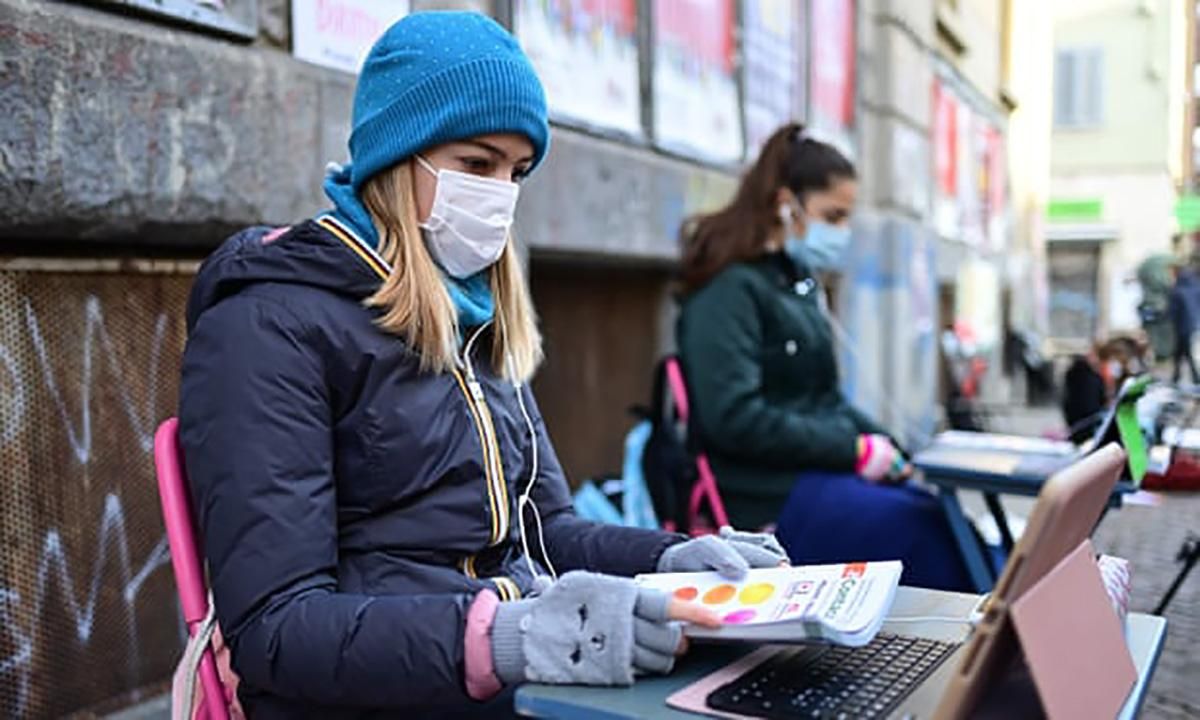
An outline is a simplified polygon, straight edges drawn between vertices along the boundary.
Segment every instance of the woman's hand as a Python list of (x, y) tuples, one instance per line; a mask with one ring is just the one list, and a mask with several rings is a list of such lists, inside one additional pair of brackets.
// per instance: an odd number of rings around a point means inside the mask
[[(667, 615), (669, 620), (715, 629), (722, 625), (722, 621), (715, 612), (697, 603), (671, 598), (668, 604)], [(674, 656), (679, 657), (685, 654), (689, 647), (688, 638), (681, 633), (679, 643), (675, 649)]]
[(688, 650), (681, 623), (688, 622), (712, 628), (722, 625), (718, 616), (707, 608), (678, 600), (661, 591), (642, 588), (630, 579), (573, 571), (561, 577), (542, 594), (532, 599), (503, 603), (497, 608), (491, 632), (493, 662), (497, 676), (508, 685), (527, 681), (560, 684), (629, 685), (637, 674), (670, 673), (676, 658)]
[(912, 470), (902, 454), (887, 436), (880, 435), (861, 435), (858, 439), (858, 458), (855, 470), (857, 474), (872, 483), (894, 482), (906, 479), (912, 475)]
[(725, 526), (720, 529), (719, 535), (699, 537), (667, 548), (660, 558), (656, 569), (660, 572), (692, 572), (715, 571), (728, 578), (739, 581), (752, 568), (768, 568), (788, 564), (788, 555), (772, 534), (743, 532)]
[(914, 466), (909, 462), (902, 459), (896, 471), (891, 477), (891, 480), (896, 483), (902, 483), (908, 481), (914, 476), (915, 472)]

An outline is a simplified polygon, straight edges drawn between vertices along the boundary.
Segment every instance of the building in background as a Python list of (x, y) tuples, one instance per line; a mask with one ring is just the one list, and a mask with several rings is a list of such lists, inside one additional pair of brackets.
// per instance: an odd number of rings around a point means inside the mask
[(197, 261), (231, 231), (250, 224), (289, 224), (325, 207), (320, 188), (327, 161), (344, 161), (355, 70), (372, 41), (392, 20), (411, 10), (464, 6), (492, 14), (513, 29), (545, 80), (554, 124), (554, 151), (523, 189), (517, 222), (549, 355), (535, 385), (567, 471), (575, 481), (619, 470), (630, 405), (647, 400), (651, 368), (673, 344), (672, 266), (678, 256), (677, 231), (684, 217), (722, 204), (734, 189), (739, 169), (776, 125), (796, 119), (855, 159), (863, 185), (852, 250), (833, 280), (848, 394), (909, 442), (918, 442), (936, 427), (945, 386), (938, 335), (956, 323), (969, 331), (993, 369), (982, 385), (988, 398), (1004, 399), (1007, 386), (997, 369), (1007, 328), (1040, 329), (1048, 301), (1038, 294), (1046, 178), (1048, 29), (1034, 0), (198, 0), (35, 3), (0, 0), (0, 58), (8, 75), (0, 91), (7, 117), (0, 131), (0, 527), (8, 544), (0, 551), (0, 716), (39, 717), (120, 706), (161, 688), (182, 645), (149, 454), (154, 426), (174, 410), (187, 287)]
[[(1034, 2), (979, 0), (860, 1), (859, 50), (861, 73), (858, 135), (867, 204), (856, 225), (856, 252), (847, 267), (840, 310), (858, 349), (856, 360), (849, 363), (855, 401), (886, 419), (893, 429), (911, 441), (921, 441), (935, 426), (952, 386), (960, 381), (942, 349), (942, 332), (955, 327), (972, 342), (972, 351), (990, 368), (977, 391), (984, 400), (1008, 400), (1009, 386), (1000, 371), (1002, 345), (1009, 327), (1037, 330), (1036, 295), (1009, 289), (1037, 286), (1037, 230), (1023, 220), (1022, 211), (1038, 173), (1035, 156), (1014, 164), (1010, 119), (1016, 88), (1033, 94), (1025, 75), (1041, 71), (1030, 64), (1015, 62), (1013, 50), (1045, 39), (1014, 34), (1014, 18), (1037, 13)], [(1036, 130), (1036, 98), (1020, 126), (1022, 139)]]
[(1189, 15), (1185, 83), (1186, 89), (1183, 153), (1183, 188), (1175, 213), (1183, 241), (1178, 249), (1181, 254), (1195, 258), (1200, 252), (1200, 246), (1197, 242), (1200, 237), (1200, 47), (1200, 3), (1195, 0), (1186, 0)]
[(1078, 350), (1097, 336), (1141, 327), (1138, 308), (1144, 298), (1136, 274), (1139, 264), (1151, 255), (1174, 253), (1180, 229), (1175, 208), (1184, 180), (1188, 86), (1187, 71), (1188, 41), (1195, 21), (1193, 4), (1171, 0), (1075, 0), (1054, 5), (1054, 95), (1051, 192), (1046, 228), (1050, 294), (1050, 332), (1061, 350)]
[(1029, 0), (1009, 0), (1002, 4), (1008, 14), (1006, 42), (1002, 49), (1005, 94), (1014, 107), (1009, 115), (1007, 156), (1013, 241), (1008, 253), (1007, 277), (1009, 285), (1010, 327), (1028, 332), (1039, 341), (1047, 336), (1049, 317), (1049, 292), (1046, 270), (1045, 234), (1046, 214), (1050, 196), (1050, 147), (1052, 128), (1053, 97), (1052, 74), (1045, 70), (1053, 64), (1053, 15), (1046, 11), (1046, 4)]

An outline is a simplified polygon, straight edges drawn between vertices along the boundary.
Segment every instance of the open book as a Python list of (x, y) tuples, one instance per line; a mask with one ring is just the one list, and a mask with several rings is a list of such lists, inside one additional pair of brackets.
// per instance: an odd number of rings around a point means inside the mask
[(636, 578), (641, 585), (666, 591), (683, 600), (698, 602), (718, 612), (725, 623), (719, 630), (690, 626), (684, 630), (689, 637), (719, 640), (747, 640), (780, 643), (820, 641), (856, 647), (869, 643), (877, 633), (891, 607), (902, 571), (902, 563), (897, 561), (754, 569), (740, 582), (731, 582), (714, 572), (645, 574)]

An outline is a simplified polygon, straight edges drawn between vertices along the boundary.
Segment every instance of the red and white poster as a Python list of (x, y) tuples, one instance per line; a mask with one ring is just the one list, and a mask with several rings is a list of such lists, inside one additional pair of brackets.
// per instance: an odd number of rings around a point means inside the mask
[(960, 220), (958, 214), (959, 137), (958, 126), (958, 102), (956, 96), (936, 77), (933, 81), (932, 97), (933, 101), (932, 128), (935, 172), (936, 180), (934, 184), (933, 205), (934, 226), (942, 237), (955, 239), (959, 237)]
[(409, 12), (409, 0), (293, 0), (291, 8), (293, 55), (301, 60), (357, 74), (368, 52), (377, 39), (396, 21)]
[(655, 34), (655, 57), (653, 79), (655, 140), (662, 147), (719, 162), (736, 162), (742, 158), (742, 130), (733, 59), (734, 48), (733, 39), (734, 9), (733, 0), (654, 0)]
[(957, 103), (953, 95), (944, 89), (941, 82), (935, 78), (933, 82), (933, 127), (937, 186), (939, 193), (952, 196), (956, 193), (957, 157)]
[(856, 44), (854, 0), (811, 0), (810, 69), (810, 124), (814, 135), (832, 142), (848, 154), (853, 154), (853, 134), (855, 115), (856, 77)]
[(935, 77), (932, 90), (932, 138), (935, 173), (933, 205), (934, 226), (942, 237), (961, 241), (988, 251), (1001, 251), (1005, 246), (1007, 234), (1007, 204), (1003, 133), (993, 122), (970, 106), (948, 82)]
[(636, 0), (516, 0), (514, 6), (514, 31), (545, 86), (551, 113), (556, 119), (596, 129), (616, 130), (628, 135), (642, 135)]
[(1007, 195), (1007, 175), (1005, 145), (1003, 135), (996, 127), (988, 126), (986, 134), (986, 152), (987, 186), (985, 200), (985, 216), (989, 251), (1002, 252), (1007, 249), (1008, 218)]
[(984, 244), (985, 234), (983, 201), (986, 193), (986, 165), (983, 161), (986, 146), (985, 125), (968, 104), (960, 99), (958, 105), (959, 159), (957, 200), (960, 223), (960, 238), (969, 245), (982, 248)]

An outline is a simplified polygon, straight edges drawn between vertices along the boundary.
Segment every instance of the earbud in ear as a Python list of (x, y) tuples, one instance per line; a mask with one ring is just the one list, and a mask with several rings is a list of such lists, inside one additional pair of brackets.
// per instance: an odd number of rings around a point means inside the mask
[(790, 203), (784, 203), (778, 207), (778, 214), (780, 221), (784, 226), (785, 228), (790, 226), (794, 221), (794, 210)]

